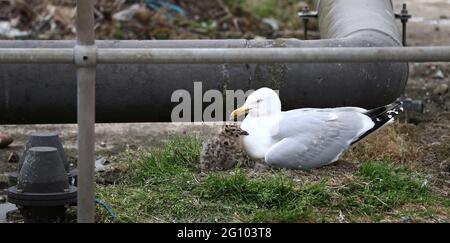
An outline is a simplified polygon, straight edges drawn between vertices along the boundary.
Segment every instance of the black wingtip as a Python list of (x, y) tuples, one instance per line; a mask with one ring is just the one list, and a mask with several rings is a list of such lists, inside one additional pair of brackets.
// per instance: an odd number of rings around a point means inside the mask
[(399, 100), (395, 102), (386, 106), (370, 110), (365, 113), (365, 115), (369, 116), (375, 124), (374, 127), (365, 133), (352, 143), (352, 145), (360, 141), (372, 133), (378, 130), (385, 125), (390, 122), (402, 113), (405, 111), (404, 104), (403, 102)]

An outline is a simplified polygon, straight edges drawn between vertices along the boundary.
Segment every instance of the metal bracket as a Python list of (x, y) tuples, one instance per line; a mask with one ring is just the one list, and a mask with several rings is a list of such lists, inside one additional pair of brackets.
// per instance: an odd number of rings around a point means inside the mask
[(407, 8), (407, 4), (405, 3), (404, 2), (403, 7), (400, 13), (395, 14), (395, 18), (400, 19), (402, 23), (402, 42), (403, 46), (407, 46), (406, 37), (407, 39), (406, 31), (407, 23), (412, 17), (412, 15), (410, 15), (408, 10)]
[(401, 97), (400, 100), (401, 101), (403, 102), (405, 110), (408, 112), (409, 111), (413, 111), (419, 113), (423, 113), (424, 111), (424, 104), (422, 100), (414, 100), (410, 98), (406, 97)]
[(399, 98), (399, 101), (403, 102), (404, 112), (404, 121), (409, 124), (411, 116), (410, 114), (413, 113), (418, 113), (423, 114), (425, 109), (425, 106), (422, 100), (414, 100), (408, 97), (404, 96), (403, 96)]
[(302, 11), (298, 13), (298, 15), (301, 19), (302, 18), (304, 25), (304, 39), (307, 40), (308, 38), (308, 24), (310, 19), (313, 18), (318, 18), (318, 11), (311, 11), (308, 6), (305, 6)]
[(74, 62), (76, 66), (81, 67), (94, 67), (97, 63), (97, 46), (93, 45), (89, 46), (83, 45), (77, 45), (73, 48), (74, 52)]

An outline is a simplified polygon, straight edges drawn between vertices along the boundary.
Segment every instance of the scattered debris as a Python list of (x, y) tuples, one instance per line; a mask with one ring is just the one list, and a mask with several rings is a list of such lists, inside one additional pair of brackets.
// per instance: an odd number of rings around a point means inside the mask
[(5, 148), (9, 146), (14, 141), (11, 136), (2, 134), (0, 134), (0, 148)]
[(110, 164), (108, 160), (106, 158), (102, 157), (98, 159), (95, 162), (95, 172), (103, 172), (107, 171), (110, 166), (108, 165)]
[(401, 219), (401, 222), (404, 223), (412, 223), (413, 222), (411, 218), (412, 217), (407, 216), (403, 216)]
[[(186, 11), (181, 7), (177, 5), (169, 3), (165, 1), (161, 0), (145, 0), (146, 5), (151, 9), (152, 9), (158, 12), (162, 10), (163, 9), (168, 10), (172, 12), (174, 12), (180, 15), (185, 16), (187, 15)], [(167, 12), (164, 14), (167, 20), (170, 20), (174, 17), (168, 12)]]
[(140, 7), (134, 14), (133, 18), (140, 22), (140, 23), (144, 25), (148, 24), (151, 20), (153, 15), (152, 11), (145, 7)]
[(18, 163), (20, 159), (19, 155), (15, 152), (13, 152), (8, 156), (8, 160), (6, 160), (10, 163)]
[(100, 143), (100, 147), (105, 148), (107, 146), (106, 141), (105, 143), (104, 141)]
[(449, 86), (446, 84), (442, 84), (438, 85), (433, 91), (434, 95), (439, 96), (443, 96), (447, 94), (449, 90)]
[(434, 79), (444, 79), (445, 77), (445, 76), (442, 70), (438, 69), (440, 70), (437, 70), (435, 74), (433, 76)]
[(263, 19), (263, 23), (264, 23), (268, 25), (272, 28), (273, 31), (278, 31), (280, 28), (277, 20), (273, 18), (265, 18)]
[(49, 4), (47, 7), (48, 17), (52, 17), (55, 22), (59, 24), (72, 31), (72, 33), (75, 33), (76, 12), (76, 8), (69, 7), (65, 6), (57, 6)]
[(6, 37), (8, 38), (12, 38), (25, 37), (30, 35), (30, 32), (28, 31), (22, 31), (14, 27), (12, 23), (8, 21), (0, 21), (0, 36)]
[[(147, 0), (137, 1), (115, 0), (99, 0), (95, 2), (96, 34), (99, 39), (199, 39), (207, 38), (212, 39), (239, 38), (251, 39), (258, 35), (274, 38), (286, 37), (291, 38), (300, 38), (302, 34), (301, 28), (302, 22), (295, 17), (287, 19), (283, 16), (295, 16), (298, 9), (298, 4), (293, 2), (277, 3), (285, 11), (269, 16), (261, 16), (254, 4), (245, 4), (238, 1), (225, 1), (221, 0), (211, 1), (185, 0), (181, 1), (169, 0)], [(30, 1), (19, 0), (17, 1), (0, 1), (0, 20), (10, 20), (1, 22), (0, 27), (0, 37), (12, 39), (16, 38), (31, 39), (75, 39), (76, 2), (72, 0), (52, 0)]]
[(133, 4), (126, 9), (116, 13), (112, 16), (113, 19), (118, 21), (122, 21), (126, 22), (132, 20), (135, 15), (139, 10), (140, 8), (140, 4)]

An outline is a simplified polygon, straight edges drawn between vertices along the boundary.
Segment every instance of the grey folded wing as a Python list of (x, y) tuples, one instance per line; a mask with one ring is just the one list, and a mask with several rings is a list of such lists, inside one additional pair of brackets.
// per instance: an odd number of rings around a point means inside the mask
[(277, 141), (266, 154), (265, 159), (267, 163), (277, 167), (296, 169), (307, 169), (320, 167), (335, 162), (344, 151), (349, 148), (350, 144), (360, 136), (372, 128), (374, 124), (371, 119), (357, 110), (335, 110), (331, 109), (323, 110), (318, 110), (311, 109), (307, 110), (296, 110), (284, 113), (282, 118), (276, 127), (273, 128), (273, 140)]

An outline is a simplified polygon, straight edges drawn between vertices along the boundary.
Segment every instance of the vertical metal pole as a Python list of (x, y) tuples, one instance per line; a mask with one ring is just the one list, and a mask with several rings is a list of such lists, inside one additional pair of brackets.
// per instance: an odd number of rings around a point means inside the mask
[(402, 31), (402, 44), (405, 48), (407, 45), (407, 41), (406, 43), (407, 37), (407, 23), (406, 21), (402, 21), (403, 28)]
[(302, 11), (302, 16), (304, 27), (304, 40), (308, 40), (308, 24), (309, 20), (310, 10), (308, 6), (305, 6)]
[(303, 20), (304, 24), (304, 40), (308, 40), (308, 25), (309, 19), (306, 18)]
[[(95, 222), (95, 195), (94, 174), (95, 152), (95, 81), (96, 69), (95, 64), (83, 66), (78, 64), (77, 74), (78, 90), (78, 168), (79, 172), (78, 185), (78, 223), (91, 223)], [(77, 0), (77, 43), (81, 48), (90, 46), (95, 48), (94, 17), (94, 0)], [(87, 54), (82, 56), (82, 59), (87, 62), (89, 58), (96, 58)]]
[(95, 45), (94, 18), (94, 0), (77, 0), (77, 21), (76, 25), (77, 29), (77, 39), (79, 45)]
[(407, 17), (408, 13), (407, 8), (407, 4), (403, 4), (402, 15), (403, 17), (401, 21), (402, 23), (402, 43), (405, 48), (407, 45), (406, 40), (407, 36), (407, 32), (406, 27), (407, 29), (407, 23), (408, 19)]
[(407, 24), (408, 20), (412, 17), (409, 13), (408, 8), (407, 10), (407, 5), (408, 4), (404, 3), (401, 10), (400, 14), (396, 14), (396, 18), (398, 18), (401, 20), (402, 24), (402, 43), (405, 48), (407, 45), (406, 38), (407, 40)]

